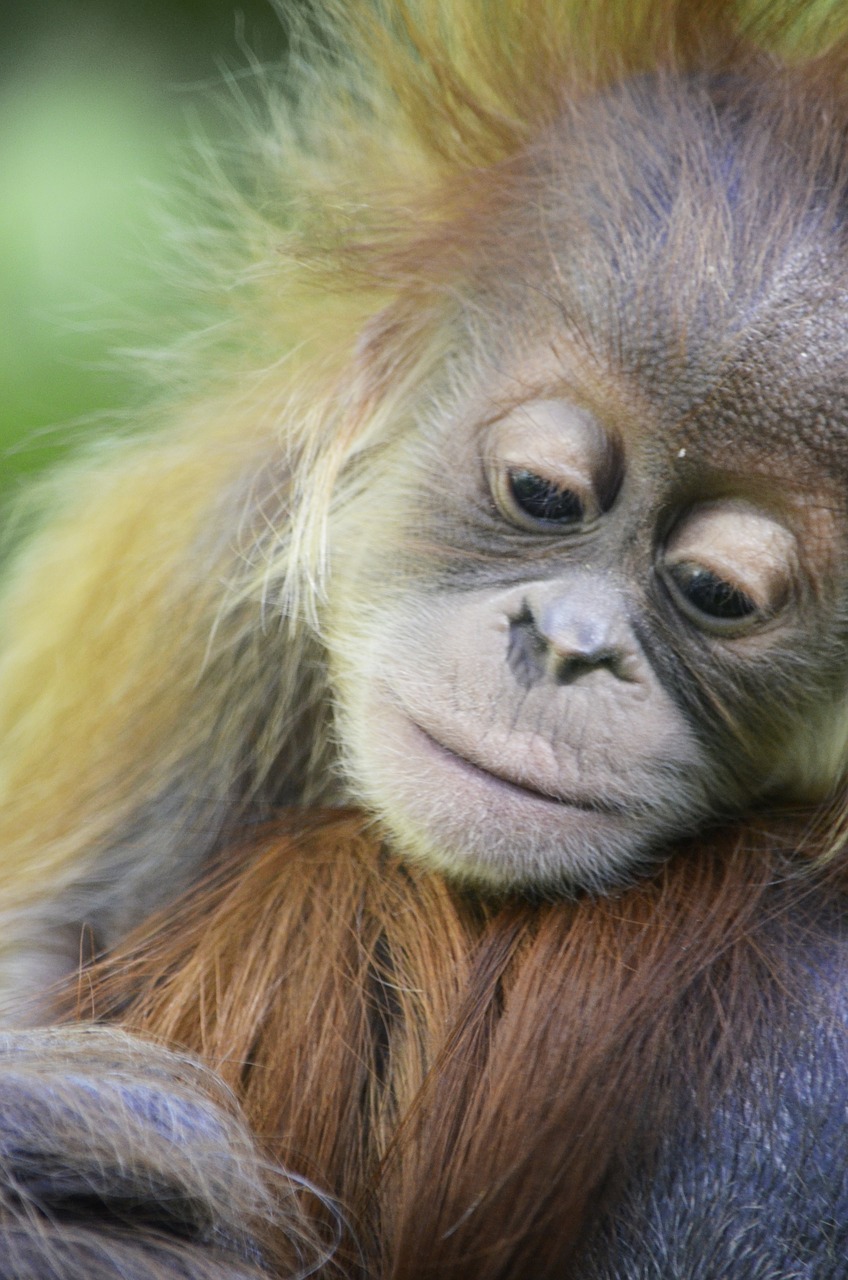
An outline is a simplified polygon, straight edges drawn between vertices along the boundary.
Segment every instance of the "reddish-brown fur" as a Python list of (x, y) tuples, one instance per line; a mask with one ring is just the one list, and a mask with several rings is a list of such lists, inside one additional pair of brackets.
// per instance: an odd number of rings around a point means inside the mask
[(823, 893), (834, 902), (843, 891), (834, 872), (825, 886), (791, 870), (792, 833), (735, 832), (682, 849), (652, 881), (613, 898), (575, 903), (483, 904), (462, 898), (437, 877), (401, 865), (365, 834), (361, 818), (351, 813), (314, 816), (301, 830), (270, 832), (154, 935), (87, 976), (78, 993), (80, 1014), (120, 1018), (128, 1027), (187, 1046), (211, 1061), (241, 1099), (252, 1127), (275, 1158), (334, 1193), (346, 1211), (350, 1232), (332, 1265), (348, 1276), (565, 1278), (582, 1240), (628, 1171), (649, 1166), (655, 1141), (690, 1091), (706, 1104), (731, 1082), (757, 1038), (791, 1022), (796, 941), (810, 942)]

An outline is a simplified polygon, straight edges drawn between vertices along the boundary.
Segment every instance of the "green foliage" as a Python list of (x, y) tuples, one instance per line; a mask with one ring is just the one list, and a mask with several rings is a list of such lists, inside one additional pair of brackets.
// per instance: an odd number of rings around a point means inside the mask
[(161, 342), (163, 324), (181, 300), (161, 269), (167, 228), (156, 218), (158, 188), (173, 189), (194, 133), (219, 138), (227, 127), (223, 115), (209, 116), (208, 82), (224, 85), (227, 67), (244, 66), (248, 55), (277, 60), (284, 45), (282, 29), (270, 3), (223, 0), (148, 0), (128, 6), (124, 0), (6, 0), (0, 20), (0, 40), (10, 57), (0, 81), (0, 171), (4, 176), (0, 222), (0, 496), (9, 495), (24, 474), (48, 464), (78, 439), (120, 413), (133, 398), (132, 364), (122, 353), (130, 345)]

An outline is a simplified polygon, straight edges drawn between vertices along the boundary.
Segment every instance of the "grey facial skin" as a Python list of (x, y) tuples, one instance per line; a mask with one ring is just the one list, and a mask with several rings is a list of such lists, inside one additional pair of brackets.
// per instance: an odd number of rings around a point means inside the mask
[[(625, 86), (552, 130), (495, 216), (507, 242), (525, 236), (522, 274), (476, 265), (454, 321), (466, 343), (429, 389), (413, 427), (386, 450), (339, 522), (328, 630), (345, 766), (355, 795), (377, 811), (404, 850), (465, 880), (498, 888), (603, 889), (630, 879), (676, 837), (751, 807), (819, 800), (840, 781), (846, 763), (845, 406), (841, 315), (846, 299), (842, 224), (804, 179), (796, 208), (772, 201), (761, 171), (785, 168), (785, 153), (759, 148), (759, 125), (724, 117), (706, 82), (671, 86), (647, 102), (644, 85)], [(651, 172), (632, 160), (635, 137), (651, 127)], [(770, 224), (767, 252), (746, 258), (754, 232)], [(613, 192), (600, 176), (611, 162), (618, 182)]]

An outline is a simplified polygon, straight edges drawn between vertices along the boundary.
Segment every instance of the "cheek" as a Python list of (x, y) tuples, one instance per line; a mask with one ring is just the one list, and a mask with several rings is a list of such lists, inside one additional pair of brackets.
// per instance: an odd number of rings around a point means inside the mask
[(844, 675), (826, 690), (807, 692), (805, 697), (793, 692), (790, 681), (786, 680), (780, 688), (780, 697), (774, 697), (770, 714), (767, 705), (760, 704), (760, 743), (771, 745), (771, 755), (765, 757), (761, 746), (761, 771), (765, 763), (769, 766), (763, 790), (779, 801), (819, 803), (843, 783), (848, 765), (848, 696)]

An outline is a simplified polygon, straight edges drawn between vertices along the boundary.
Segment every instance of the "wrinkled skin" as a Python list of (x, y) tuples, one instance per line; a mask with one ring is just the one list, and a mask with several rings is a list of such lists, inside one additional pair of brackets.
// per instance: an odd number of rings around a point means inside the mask
[[(476, 266), (474, 355), (459, 352), (425, 396), (414, 427), (378, 454), (338, 523), (329, 632), (347, 767), (360, 797), (376, 808), (404, 849), (467, 880), (500, 887), (598, 888), (626, 880), (670, 838), (753, 804), (822, 797), (843, 774), (846, 752), (845, 432), (848, 427), (841, 317), (847, 294), (839, 227), (808, 208), (793, 225), (758, 186), (751, 138), (711, 100), (710, 84), (665, 87), (672, 103), (645, 98), (644, 85), (624, 86), (554, 132), (516, 179), (513, 204), (491, 215), (507, 245), (524, 235), (525, 273), (517, 280), (481, 261)], [(644, 198), (645, 174), (631, 161), (630, 109), (652, 124), (654, 204)], [(780, 248), (753, 266), (745, 260), (746, 238), (755, 219)], [(702, 251), (684, 280), (673, 247), (688, 234), (699, 236)], [(599, 152), (612, 162), (620, 184), (596, 204)], [(635, 300), (623, 314), (609, 307), (606, 287)], [(698, 178), (681, 183), (681, 166), (698, 162)], [(528, 225), (528, 183), (541, 212)], [(830, 276), (815, 277), (826, 254)], [(725, 210), (740, 220), (728, 233)]]

